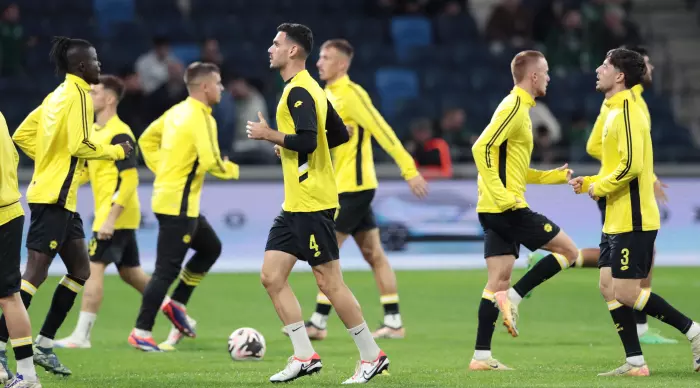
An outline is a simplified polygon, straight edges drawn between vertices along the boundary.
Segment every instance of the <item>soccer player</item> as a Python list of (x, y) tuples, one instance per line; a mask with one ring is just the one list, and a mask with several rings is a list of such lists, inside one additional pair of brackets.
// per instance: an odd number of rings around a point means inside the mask
[(32, 336), (30, 320), (19, 293), (21, 286), (20, 257), (24, 218), (24, 211), (20, 202), (21, 195), (18, 187), (17, 168), (19, 160), (19, 156), (10, 136), (4, 116), (0, 112), (0, 248), (0, 303), (11, 338), (11, 342), (17, 362), (17, 375), (13, 376), (5, 361), (0, 371), (0, 383), (4, 384), (8, 379), (12, 379), (7, 386), (26, 388), (41, 388), (33, 363)]
[[(320, 58), (317, 63), (320, 79), (326, 82), (326, 95), (345, 124), (353, 127), (350, 141), (334, 149), (333, 158), (339, 195), (340, 207), (336, 215), (335, 224), (336, 237), (340, 247), (350, 235), (354, 238), (364, 258), (373, 270), (380, 294), (380, 302), (384, 308), (384, 323), (373, 334), (375, 338), (403, 338), (405, 334), (399, 310), (399, 299), (395, 274), (382, 247), (379, 232), (371, 206), (378, 183), (375, 171), (372, 149), (372, 137), (395, 160), (414, 195), (422, 199), (427, 193), (427, 184), (416, 168), (414, 160), (404, 148), (393, 131), (373, 105), (366, 91), (359, 85), (351, 81), (347, 73), (355, 50), (348, 41), (340, 39), (326, 41), (321, 47)], [(327, 322), (331, 307), (330, 301), (323, 293), (319, 292), (315, 311), (305, 326), (311, 339), (321, 340), (327, 336)]]
[[(193, 292), (221, 254), (221, 242), (206, 218), (200, 214), (201, 191), (207, 172), (223, 180), (238, 179), (239, 166), (225, 159), (221, 159), (217, 136), (216, 122), (211, 114), (212, 106), (220, 102), (222, 89), (220, 69), (215, 64), (195, 62), (188, 66), (184, 78), (190, 97), (171, 108), (149, 126), (138, 141), (146, 164), (155, 174), (152, 208), (159, 223), (156, 265), (155, 270), (143, 293), (143, 299), (135, 327), (128, 339), (131, 346), (144, 351), (163, 351), (154, 341), (151, 332), (159, 307), (171, 321), (177, 330), (187, 337), (196, 337), (193, 321), (187, 317), (186, 306)], [(180, 281), (173, 292), (169, 301), (164, 301), (169, 288), (179, 275)], [(181, 271), (183, 261), (190, 247), (196, 252)]]
[(596, 89), (605, 94), (606, 105), (609, 110), (602, 132), (602, 161), (603, 169), (600, 174), (590, 177), (578, 177), (570, 181), (576, 193), (587, 192), (592, 199), (606, 198), (606, 214), (601, 241), (600, 268), (600, 288), (626, 352), (626, 363), (612, 371), (600, 375), (605, 376), (627, 375), (634, 376), (649, 376), (649, 371), (642, 354), (640, 342), (635, 325), (634, 310), (641, 311), (674, 327), (687, 336), (691, 343), (695, 371), (700, 370), (700, 326), (674, 308), (661, 297), (642, 286), (642, 282), (649, 274), (652, 265), (654, 244), (660, 225), (660, 216), (654, 192), (653, 154), (649, 120), (642, 108), (634, 101), (637, 97), (629, 90), (634, 86), (641, 83), (646, 71), (643, 55), (627, 49), (616, 49), (610, 51), (602, 65), (596, 70), (598, 77)]
[(285, 199), (280, 215), (275, 218), (268, 237), (261, 274), (261, 279), (292, 342), (294, 353), (284, 369), (270, 378), (270, 382), (285, 382), (321, 371), (321, 359), (312, 346), (303, 320), (300, 305), (288, 282), (289, 274), (298, 260), (304, 260), (311, 266), (320, 290), (328, 297), (359, 349), (360, 357), (356, 371), (344, 384), (365, 383), (388, 368), (389, 360), (384, 352), (379, 349), (363, 317), (359, 304), (343, 280), (339, 262), (339, 250), (335, 232), (334, 212), (339, 205), (334, 170), (329, 150), (348, 141), (350, 135), (322, 89), (305, 68), (305, 63), (313, 45), (312, 31), (307, 27), (299, 24), (284, 23), (278, 27), (272, 46), (268, 50), (271, 68), (278, 70), (286, 84), (277, 108), (276, 121), (280, 130), (272, 130), (259, 113), (260, 122), (247, 122), (248, 138), (269, 141), (281, 147), (280, 153), (284, 178)]
[[(478, 326), (475, 352), (469, 367), (473, 370), (506, 370), (510, 369), (491, 356), (491, 341), (499, 311), (503, 314), (504, 324), (513, 337), (517, 336), (518, 305), (524, 296), (537, 286), (574, 263), (578, 253), (576, 245), (555, 223), (543, 215), (530, 210), (524, 196), (526, 184), (556, 184), (569, 182), (572, 171), (565, 165), (556, 170), (544, 171), (529, 168), (533, 142), (532, 126), (529, 114), (530, 108), (535, 105), (535, 98), (545, 95), (549, 80), (547, 60), (539, 51), (523, 51), (515, 56), (510, 65), (515, 85), (511, 93), (499, 105), (491, 121), (471, 148), (478, 171), (478, 195), (477, 210), (479, 219), (484, 231), (484, 246), (488, 277), (478, 311)], [(542, 248), (553, 253), (541, 260), (513, 286), (509, 288), (513, 264), (518, 257), (521, 243), (532, 251)]]
[[(642, 55), (645, 61), (646, 71), (642, 83), (633, 86), (630, 90), (633, 96), (631, 101), (639, 105), (646, 117), (651, 124), (651, 119), (648, 107), (642, 95), (645, 86), (651, 85), (654, 67), (645, 48), (637, 46), (627, 48)], [(607, 101), (603, 101), (597, 118), (587, 143), (586, 149), (589, 155), (598, 160), (602, 159), (602, 132), (609, 110), (607, 106)], [(635, 318), (637, 325), (637, 331), (641, 344), (676, 344), (677, 340), (664, 337), (655, 330), (650, 330), (645, 313), (635, 310)], [(599, 248), (586, 248), (581, 250), (574, 267), (593, 268), (598, 268)], [(666, 186), (654, 174), (654, 193), (657, 200), (663, 204), (668, 201), (664, 190)], [(603, 225), (605, 222), (606, 200), (604, 196), (597, 201)], [(650, 270), (648, 277), (642, 281), (642, 288), (651, 288), (652, 271)], [(534, 263), (541, 257), (534, 253), (529, 258), (528, 263)], [(599, 171), (603, 171), (603, 165)], [(653, 255), (655, 256), (655, 249)]]
[[(79, 176), (86, 159), (123, 160), (133, 149), (129, 142), (105, 145), (95, 143), (90, 140), (91, 125), (94, 115), (92, 98), (89, 93), (91, 84), (99, 84), (100, 67), (95, 48), (85, 40), (57, 37), (53, 39), (50, 56), (58, 73), (66, 73), (65, 81), (46, 97), (40, 106), (30, 113), (12, 137), (16, 143), (34, 162), (34, 174), (26, 195), (31, 212), (31, 222), (27, 236), (28, 259), (20, 291), (23, 302), (28, 307), (37, 289), (44, 281), (53, 258), (59, 253), (68, 273), (63, 277), (54, 294), (49, 311), (35, 343), (34, 363), (55, 374), (70, 375), (71, 371), (60, 362), (53, 351), (54, 337), (74, 303), (76, 297), (90, 275), (89, 259), (81, 217), (76, 211)], [(0, 322), (0, 362), (6, 362), (5, 348), (8, 336), (7, 328), (4, 319)]]

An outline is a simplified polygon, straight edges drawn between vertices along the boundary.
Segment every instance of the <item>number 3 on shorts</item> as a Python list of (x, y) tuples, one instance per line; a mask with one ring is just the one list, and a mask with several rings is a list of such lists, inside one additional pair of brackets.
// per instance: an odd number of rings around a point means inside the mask
[(321, 252), (319, 251), (319, 247), (317, 243), (316, 242), (315, 235), (313, 234), (310, 235), (309, 244), (309, 249), (315, 251), (314, 256), (315, 257), (316, 257), (320, 256)]
[(622, 258), (621, 261), (622, 267), (621, 265), (621, 270), (624, 271), (628, 269), (629, 267), (629, 256), (630, 252), (628, 248), (623, 248), (621, 251)]

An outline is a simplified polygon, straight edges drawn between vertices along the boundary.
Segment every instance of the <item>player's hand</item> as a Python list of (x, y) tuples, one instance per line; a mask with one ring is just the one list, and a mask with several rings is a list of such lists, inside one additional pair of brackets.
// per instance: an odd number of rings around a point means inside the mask
[(598, 201), (599, 199), (599, 197), (595, 196), (594, 191), (595, 184), (593, 183), (591, 183), (589, 187), (588, 193), (590, 198), (594, 200), (594, 201)]
[(108, 240), (112, 238), (114, 233), (114, 229), (115, 229), (114, 223), (107, 220), (102, 226), (98, 232), (97, 237), (98, 240)]
[(274, 151), (277, 157), (280, 158), (281, 158), (281, 149), (282, 147), (278, 145), (275, 145), (274, 147)]
[(573, 189), (576, 194), (580, 194), (583, 187), (584, 179), (583, 177), (575, 177), (577, 178), (570, 179), (568, 183), (568, 184), (572, 186)]
[(516, 204), (518, 204), (522, 203), (522, 201), (519, 197), (515, 196), (515, 200)]
[(353, 136), (354, 132), (354, 127), (350, 126), (351, 125), (346, 125), (346, 129), (350, 138)]
[(428, 192), (428, 186), (426, 181), (420, 174), (415, 177), (408, 180), (407, 182), (413, 194), (418, 198), (423, 199), (427, 196)]
[(256, 122), (248, 121), (246, 125), (248, 138), (258, 140), (265, 140), (267, 132), (271, 130), (267, 122), (264, 118), (261, 112), (258, 112), (258, 117), (260, 121)]
[(117, 144), (122, 147), (124, 151), (125, 157), (129, 156), (133, 149), (133, 147), (129, 141), (127, 141), (125, 142)]
[(658, 202), (662, 204), (666, 204), (668, 203), (668, 199), (664, 189), (668, 187), (668, 185), (664, 184), (664, 183), (657, 179), (654, 183), (654, 193), (656, 198)]
[(556, 169), (556, 170), (560, 171), (564, 171), (565, 170), (567, 174), (566, 176), (566, 180), (568, 181), (571, 180), (572, 175), (574, 171), (570, 169), (568, 169), (568, 163), (565, 163), (564, 165)]

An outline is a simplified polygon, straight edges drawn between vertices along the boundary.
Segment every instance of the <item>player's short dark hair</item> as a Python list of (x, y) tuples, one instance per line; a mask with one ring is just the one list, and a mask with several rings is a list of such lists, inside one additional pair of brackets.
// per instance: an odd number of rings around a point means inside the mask
[(184, 82), (188, 85), (192, 83), (197, 79), (203, 76), (208, 75), (212, 73), (220, 73), (220, 69), (216, 64), (207, 62), (192, 62), (187, 68), (185, 72), (184, 78)]
[(347, 56), (352, 59), (354, 53), (354, 49), (352, 45), (348, 41), (344, 39), (332, 39), (324, 42), (321, 48), (333, 48), (339, 51)]
[(296, 23), (283, 23), (277, 27), (277, 32), (286, 32), (287, 38), (292, 40), (303, 48), (306, 56), (310, 54), (313, 48), (314, 39), (313, 34), (310, 28), (304, 25)]
[(630, 50), (635, 52), (643, 56), (649, 56), (649, 52), (648, 51), (644, 46), (634, 45), (624, 45), (619, 48)]
[(101, 75), (99, 78), (100, 84), (102, 84), (104, 88), (109, 90), (113, 92), (116, 96), (118, 102), (122, 100), (125, 92), (125, 86), (122, 80), (116, 76), (110, 75)]
[(82, 48), (87, 49), (93, 47), (91, 43), (86, 40), (80, 39), (74, 39), (62, 36), (54, 36), (51, 42), (52, 45), (49, 56), (51, 62), (55, 63), (55, 69), (57, 74), (69, 72), (69, 68), (70, 66), (68, 56), (68, 50), (75, 48)]
[(641, 84), (646, 73), (646, 65), (642, 55), (632, 50), (619, 48), (611, 50), (607, 53), (607, 58), (612, 66), (625, 75), (625, 87), (629, 89), (638, 84)]

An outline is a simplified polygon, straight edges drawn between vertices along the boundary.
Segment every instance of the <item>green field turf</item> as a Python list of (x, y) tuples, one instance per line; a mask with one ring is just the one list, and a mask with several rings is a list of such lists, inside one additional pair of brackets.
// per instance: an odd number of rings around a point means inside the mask
[[(687, 340), (672, 328), (651, 319), (652, 327), (661, 328), (663, 333), (680, 340), (680, 344), (647, 346), (643, 349), (653, 375), (649, 378), (598, 378), (595, 374), (620, 366), (625, 355), (605, 305), (597, 290), (597, 271), (588, 269), (572, 269), (547, 283), (521, 304), (520, 337), (514, 339), (507, 334), (499, 321), (493, 344), (494, 356), (517, 370), (510, 372), (470, 372), (467, 368), (473, 352), (477, 308), (485, 280), (485, 271), (399, 272), (401, 310), (407, 332), (406, 340), (384, 340), (379, 343), (391, 359), (390, 376), (378, 376), (370, 384), (376, 386), (401, 387), (700, 387), (700, 375), (691, 371), (692, 358)], [(56, 350), (62, 360), (75, 374), (66, 379), (40, 373), (44, 387), (88, 387), (92, 388), (131, 387), (208, 387), (269, 386), (268, 377), (283, 368), (292, 349), (289, 341), (280, 331), (281, 325), (256, 274), (212, 274), (205, 279), (192, 298), (189, 312), (198, 322), (198, 339), (184, 341), (175, 353), (146, 354), (130, 348), (126, 340), (135, 320), (140, 297), (116, 277), (108, 276), (105, 287), (106, 299), (93, 332), (91, 350)], [(358, 355), (353, 341), (334, 314), (329, 321), (329, 338), (314, 345), (324, 361), (321, 374), (290, 383), (297, 386), (336, 386), (352, 375)], [(697, 298), (700, 288), (700, 268), (660, 268), (655, 273), (654, 290), (690, 316), (700, 317), (700, 305)], [(266, 337), (268, 349), (264, 362), (232, 362), (226, 350), (228, 336), (234, 329), (245, 326), (255, 327)], [(349, 272), (344, 276), (363, 306), (368, 323), (373, 327), (380, 322), (382, 315), (374, 282), (369, 272)], [(305, 318), (312, 312), (316, 288), (310, 273), (297, 273), (290, 281), (302, 304)], [(35, 334), (39, 329), (57, 280), (51, 277), (39, 291), (30, 309)], [(74, 327), (79, 307), (78, 302), (59, 334), (59, 338), (69, 334)], [(155, 332), (157, 341), (163, 340), (169, 328), (164, 316), (159, 314)]]

